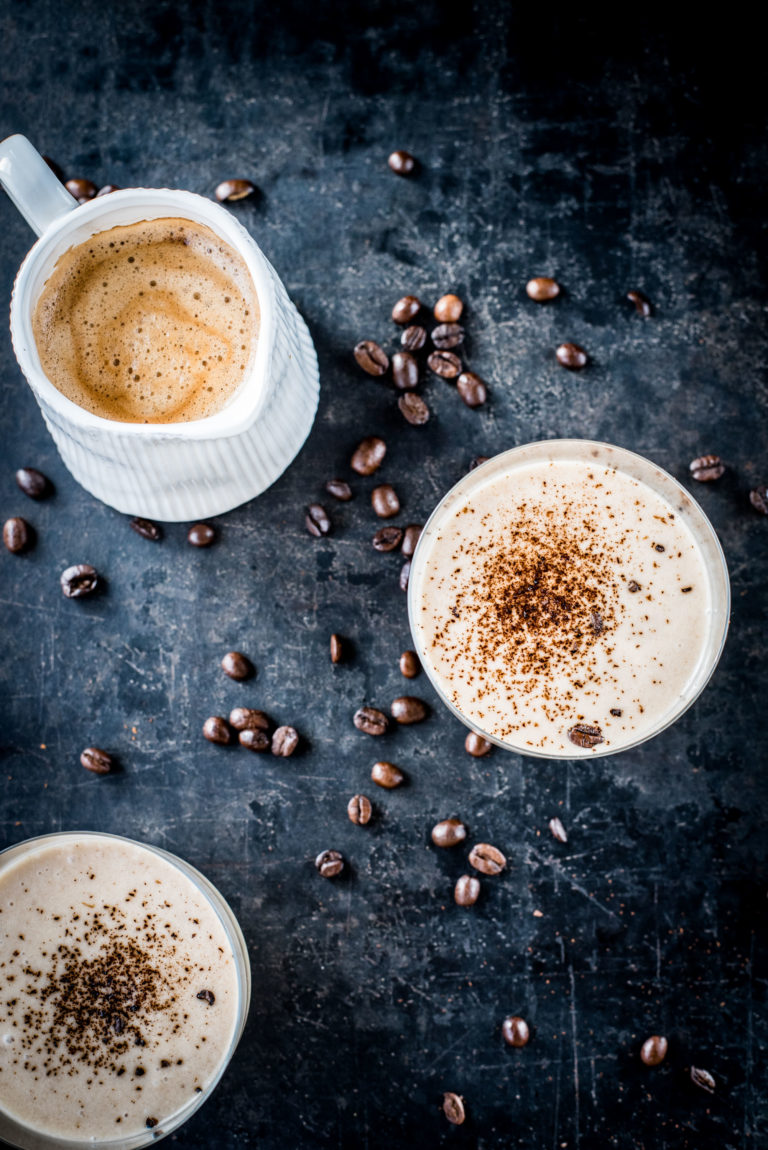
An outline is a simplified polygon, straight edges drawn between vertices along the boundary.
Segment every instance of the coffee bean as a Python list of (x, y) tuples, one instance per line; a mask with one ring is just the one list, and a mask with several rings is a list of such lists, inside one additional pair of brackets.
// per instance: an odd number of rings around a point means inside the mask
[(66, 181), (65, 186), (67, 190), (80, 204), (84, 203), (95, 197), (98, 189), (92, 181), (82, 178), (73, 178)]
[(408, 589), (411, 567), (411, 560), (407, 560), (401, 567), (399, 578), (399, 586), (402, 592), (406, 593)]
[(375, 487), (371, 494), (371, 502), (375, 514), (381, 518), (390, 518), (398, 514), (400, 510), (400, 504), (399, 499), (394, 489), (391, 485), (386, 484)]
[(636, 593), (641, 590), (641, 586), (635, 580), (631, 580), (628, 584), (627, 590), (631, 593)]
[(531, 279), (526, 285), (526, 291), (529, 297), (536, 302), (547, 302), (556, 298), (560, 293), (560, 286), (557, 281), (549, 277), (539, 276)]
[(211, 546), (215, 540), (216, 534), (214, 528), (210, 525), (206, 523), (198, 523), (189, 528), (187, 535), (187, 540), (190, 545), (199, 548), (205, 548)]
[(407, 351), (395, 352), (392, 358), (392, 377), (396, 388), (405, 391), (415, 388), (418, 384), (419, 376), (418, 364), (412, 354)]
[(147, 519), (136, 517), (130, 520), (130, 525), (133, 530), (143, 538), (152, 541), (159, 541), (162, 537), (162, 529), (155, 523)]
[(464, 745), (466, 750), (472, 757), (482, 757), (490, 752), (492, 745), (489, 741), (472, 730), (466, 735)]
[(420, 350), (426, 342), (427, 332), (422, 326), (414, 325), (406, 328), (401, 335), (401, 345), (406, 351), (411, 352)]
[(525, 1046), (528, 1042), (530, 1037), (530, 1033), (528, 1025), (524, 1019), (518, 1016), (508, 1016), (502, 1024), (502, 1033), (504, 1040), (508, 1045), (519, 1048)]
[(271, 740), (266, 730), (250, 728), (246, 728), (239, 731), (238, 736), (238, 741), (241, 746), (253, 752), (260, 753), (266, 753), (270, 748), (271, 744)]
[(582, 347), (573, 343), (567, 342), (560, 345), (556, 350), (556, 357), (560, 365), (569, 370), (580, 370), (587, 364), (588, 358), (586, 353)]
[(344, 860), (342, 854), (336, 850), (324, 850), (315, 858), (315, 866), (322, 877), (331, 878), (338, 876), (344, 870)]
[(475, 469), (488, 461), (489, 457), (482, 455), (478, 455), (470, 462), (469, 471), (471, 471)]
[(282, 757), (291, 757), (299, 745), (299, 736), (297, 731), (292, 726), (284, 725), (277, 728), (273, 734), (271, 747), (273, 756)]
[(386, 732), (389, 724), (386, 715), (379, 710), (368, 706), (363, 706), (356, 711), (353, 717), (353, 724), (359, 730), (371, 736), (380, 736)]
[(336, 665), (342, 662), (344, 658), (344, 644), (342, 638), (335, 633), (330, 636), (330, 657), (332, 664)]
[(497, 875), (505, 868), (507, 860), (501, 851), (489, 844), (481, 843), (473, 847), (469, 855), (469, 863), (477, 870), (487, 875)]
[(358, 342), (354, 349), (354, 357), (358, 365), (369, 375), (378, 377), (386, 373), (389, 366), (389, 358), (381, 347), (376, 342), (369, 340)]
[(460, 374), (457, 381), (457, 390), (462, 400), (468, 407), (473, 408), (483, 405), (487, 399), (487, 388), (485, 382), (475, 372), (465, 371)]
[(395, 323), (404, 326), (409, 325), (411, 320), (414, 319), (422, 307), (421, 301), (416, 297), (411, 295), (407, 295), (398, 300), (393, 307), (392, 312), (392, 318)]
[(714, 454), (708, 454), (695, 459), (690, 463), (689, 468), (693, 479), (702, 482), (709, 482), (719, 479), (725, 471), (725, 467), (718, 455)]
[(454, 892), (454, 900), (457, 905), (464, 907), (474, 905), (478, 900), (480, 893), (480, 882), (476, 877), (465, 874), (459, 877), (455, 885)]
[(101, 775), (109, 774), (113, 770), (114, 764), (112, 757), (108, 752), (96, 747), (87, 747), (81, 753), (80, 758), (80, 762), (83, 767), (93, 773)]
[(242, 652), (232, 651), (224, 655), (221, 663), (221, 667), (225, 674), (237, 681), (242, 681), (247, 679), (253, 675), (255, 668), (249, 659)]
[(431, 833), (432, 842), (438, 847), (447, 848), (458, 845), (466, 839), (467, 833), (465, 825), (458, 819), (452, 818), (443, 820), (433, 827)]
[(464, 305), (460, 298), (454, 294), (446, 294), (439, 299), (434, 307), (433, 313), (435, 318), (440, 323), (455, 323), (459, 321), (463, 311)]
[(101, 579), (96, 569), (89, 564), (79, 564), (68, 567), (62, 574), (60, 580), (62, 592), (68, 598), (77, 598), (89, 595), (95, 592), (101, 586)]
[(423, 721), (428, 715), (428, 707), (421, 699), (411, 696), (404, 696), (394, 699), (391, 705), (391, 715), (400, 725), (408, 725)]
[(347, 808), (348, 817), (355, 825), (365, 825), (370, 821), (372, 813), (372, 806), (371, 802), (365, 795), (357, 794), (350, 799)]
[(399, 768), (390, 762), (382, 761), (377, 761), (373, 766), (371, 773), (371, 779), (377, 785), (385, 789), (394, 789), (401, 785), (404, 781), (405, 776)]
[(246, 179), (228, 179), (220, 183), (215, 190), (215, 197), (218, 202), (235, 202), (245, 198), (253, 194), (256, 189), (254, 184), (250, 181)]
[(418, 426), (424, 425), (429, 419), (430, 415), (430, 411), (428, 406), (424, 400), (414, 392), (405, 392), (398, 400), (398, 406), (402, 414), (411, 425)]
[(101, 197), (112, 193), (121, 190), (121, 187), (110, 183), (102, 186), (97, 193), (97, 197)]
[(635, 307), (637, 313), (646, 318), (650, 316), (652, 312), (652, 308), (649, 300), (641, 291), (634, 289), (627, 292), (627, 298)]
[(361, 441), (351, 458), (350, 465), (355, 472), (363, 476), (371, 475), (379, 468), (385, 457), (387, 448), (385, 442), (377, 437), (367, 437)]
[(440, 350), (449, 350), (462, 344), (465, 337), (465, 330), (459, 323), (446, 323), (438, 326), (431, 332), (431, 337), (434, 347)]
[(401, 542), (403, 537), (403, 530), (394, 526), (380, 528), (373, 537), (373, 546), (377, 551), (384, 552), (388, 552), (397, 549)]
[(48, 167), (62, 184), (65, 183), (63, 170), (58, 163), (47, 155), (43, 155), (42, 157)]
[(461, 1125), (465, 1120), (466, 1115), (463, 1100), (459, 1095), (449, 1092), (445, 1092), (443, 1098), (442, 1110), (445, 1116), (451, 1125)]
[(229, 723), (236, 731), (253, 730), (268, 731), (272, 726), (272, 722), (268, 715), (261, 710), (244, 707), (236, 707), (230, 712)]
[(318, 503), (313, 503), (306, 508), (305, 523), (308, 532), (315, 537), (322, 537), (328, 535), (331, 530), (331, 521), (324, 507)]
[(23, 493), (35, 500), (41, 500), (53, 493), (53, 486), (44, 474), (33, 468), (21, 468), (15, 472), (16, 483)]
[(594, 726), (582, 723), (579, 723), (570, 728), (567, 733), (568, 737), (572, 743), (581, 748), (591, 748), (605, 741), (599, 726)]
[(406, 558), (411, 558), (415, 551), (419, 539), (423, 529), (423, 525), (419, 524), (410, 524), (405, 529), (401, 549), (402, 554)]
[(203, 735), (208, 741), (222, 745), (228, 745), (232, 740), (232, 732), (226, 719), (220, 716), (210, 716), (205, 722), (202, 729)]
[(414, 172), (416, 165), (416, 160), (411, 154), (403, 150), (396, 150), (389, 155), (388, 160), (388, 167), (396, 174), (404, 177), (410, 175)]
[(656, 1066), (662, 1063), (666, 1056), (668, 1048), (668, 1041), (666, 1037), (654, 1035), (648, 1038), (643, 1044), (640, 1051), (640, 1057), (642, 1062), (649, 1066)]
[(555, 839), (562, 843), (568, 843), (567, 834), (561, 820), (557, 817), (553, 817), (548, 824), (549, 829)]
[(752, 507), (762, 515), (768, 515), (768, 487), (764, 486), (759, 486), (749, 492), (749, 497)]
[(352, 491), (348, 483), (338, 478), (334, 478), (325, 482), (325, 490), (336, 499), (341, 502), (346, 502), (351, 500), (353, 496)]
[(428, 356), (427, 363), (430, 369), (439, 376), (446, 379), (454, 379), (459, 375), (462, 369), (461, 359), (451, 351), (434, 351)]
[(8, 551), (15, 554), (20, 553), (29, 548), (32, 538), (32, 530), (27, 522), (22, 517), (13, 517), (4, 522), (3, 529), (3, 541)]
[(196, 999), (206, 1002), (209, 1006), (213, 1006), (215, 1002), (215, 995), (210, 989), (203, 989), (196, 994)]
[(399, 662), (399, 668), (402, 675), (409, 679), (415, 678), (420, 673), (421, 665), (418, 657), (414, 651), (410, 650), (406, 650), (401, 654)]
[(691, 1066), (690, 1071), (690, 1077), (692, 1082), (698, 1087), (711, 1094), (715, 1093), (716, 1084), (715, 1079), (708, 1071)]

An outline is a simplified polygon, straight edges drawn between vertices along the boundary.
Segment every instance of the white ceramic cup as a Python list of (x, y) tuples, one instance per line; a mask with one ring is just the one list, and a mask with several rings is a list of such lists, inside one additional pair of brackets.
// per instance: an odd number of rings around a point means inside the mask
[[(293, 460), (310, 432), (317, 407), (319, 388), (317, 357), (309, 332), (267, 259), (251, 236), (227, 209), (197, 194), (179, 190), (135, 188), (117, 191), (78, 206), (26, 138), (16, 135), (0, 142), (0, 183), (40, 237), (25, 259), (16, 278), (11, 305), (11, 333), (15, 354), (67, 468), (84, 488), (120, 512), (166, 521), (190, 521), (223, 513), (249, 500), (269, 487)], [(162, 217), (182, 217), (209, 227), (242, 256), (252, 277), (260, 305), (260, 331), (251, 371), (226, 406), (217, 414), (197, 421), (169, 424), (115, 422), (88, 412), (61, 394), (43, 372), (32, 332), (32, 314), (39, 294), (59, 258), (73, 246), (109, 228)]]

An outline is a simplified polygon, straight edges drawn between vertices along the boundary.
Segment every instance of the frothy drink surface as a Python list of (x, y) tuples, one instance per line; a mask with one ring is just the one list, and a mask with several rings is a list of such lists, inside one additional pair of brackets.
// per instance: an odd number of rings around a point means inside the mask
[(13, 863), (0, 875), (0, 1111), (41, 1134), (84, 1141), (123, 1137), (163, 1123), (211, 1083), (232, 1041), (238, 1014), (238, 989), (235, 961), (221, 921), (193, 882), (173, 865), (138, 845), (95, 836), (42, 845)]
[(199, 420), (222, 410), (245, 378), (255, 350), (259, 324), (258, 298), (243, 258), (206, 226), (186, 219), (162, 218), (105, 230), (61, 255), (38, 300), (33, 315), (33, 333), (44, 372), (59, 391), (81, 407), (106, 419), (127, 422), (167, 423)]
[(470, 720), (492, 736), (541, 753), (575, 756), (593, 751), (573, 743), (567, 732), (580, 723), (599, 730), (603, 750), (630, 744), (664, 719), (694, 675), (705, 653), (711, 590), (699, 548), (679, 512), (645, 484), (614, 468), (567, 460), (555, 462), (529, 462), (492, 477), (463, 500), (456, 501), (422, 538), (423, 553), (418, 558), (415, 621), (425, 660), (448, 699)]

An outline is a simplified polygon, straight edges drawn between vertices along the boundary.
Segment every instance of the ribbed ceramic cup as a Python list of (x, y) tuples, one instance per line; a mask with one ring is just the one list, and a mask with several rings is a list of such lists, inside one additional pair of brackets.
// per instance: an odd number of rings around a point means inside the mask
[[(166, 189), (126, 189), (98, 197), (79, 207), (26, 138), (17, 135), (0, 142), (0, 182), (40, 237), (17, 274), (11, 305), (11, 331), (14, 351), (66, 466), (84, 488), (120, 512), (166, 521), (191, 521), (225, 512), (260, 494), (278, 478), (301, 448), (311, 429), (318, 401), (319, 385), (317, 358), (309, 332), (268, 260), (250, 235), (227, 209), (195, 193)], [(226, 406), (214, 416), (186, 423), (156, 424), (114, 422), (90, 413), (63, 396), (43, 373), (32, 330), (32, 314), (39, 294), (59, 258), (74, 245), (110, 228), (162, 217), (180, 217), (207, 226), (242, 256), (253, 280), (260, 306), (260, 332), (250, 373)]]

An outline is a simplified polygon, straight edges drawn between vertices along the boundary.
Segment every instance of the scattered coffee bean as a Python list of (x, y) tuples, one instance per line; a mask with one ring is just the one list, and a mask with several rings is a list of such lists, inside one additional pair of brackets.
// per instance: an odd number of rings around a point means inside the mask
[(490, 752), (492, 745), (488, 740), (471, 730), (466, 736), (464, 744), (466, 750), (472, 757), (482, 757)]
[(256, 189), (254, 184), (250, 181), (246, 179), (229, 179), (221, 182), (215, 189), (215, 197), (218, 202), (235, 202), (243, 199), (253, 194)]
[(406, 392), (398, 398), (398, 406), (403, 416), (411, 425), (418, 426), (424, 425), (429, 419), (430, 415), (430, 411), (428, 406), (422, 398), (414, 392)]
[(623, 713), (621, 709), (617, 708), (611, 708), (609, 713), (614, 717), (622, 717)]
[(455, 323), (448, 323), (437, 326), (431, 334), (432, 343), (437, 350), (449, 350), (462, 344), (465, 337), (465, 331), (462, 325)]
[(215, 540), (216, 534), (214, 528), (210, 525), (206, 523), (198, 523), (189, 528), (187, 535), (187, 540), (190, 545), (199, 548), (205, 548), (211, 546)]
[(406, 562), (402, 565), (399, 576), (399, 586), (403, 594), (407, 592), (409, 583), (411, 567), (411, 560), (406, 560)]
[(77, 200), (79, 204), (85, 203), (95, 197), (98, 189), (92, 181), (82, 178), (73, 178), (65, 181), (65, 186), (68, 192)]
[(387, 448), (385, 442), (377, 437), (365, 437), (360, 443), (351, 457), (350, 465), (355, 472), (363, 476), (371, 475), (379, 468), (385, 457)]
[(262, 729), (246, 728), (239, 731), (238, 736), (238, 741), (241, 746), (253, 752), (260, 753), (265, 753), (271, 748), (271, 740), (267, 731)]
[(396, 174), (404, 177), (410, 175), (414, 172), (416, 165), (416, 160), (409, 152), (402, 150), (396, 150), (389, 155), (388, 160), (388, 167)]
[(351, 500), (353, 496), (352, 491), (348, 483), (338, 478), (334, 478), (325, 482), (325, 490), (336, 499), (341, 502), (346, 502)]
[(384, 552), (388, 552), (397, 549), (403, 538), (403, 533), (402, 529), (392, 526), (380, 528), (373, 537), (373, 546), (377, 551)]
[(330, 655), (331, 663), (335, 665), (341, 663), (344, 658), (344, 644), (342, 638), (335, 633), (330, 636)]
[(415, 678), (420, 673), (421, 665), (418, 657), (414, 651), (410, 650), (406, 650), (401, 655), (399, 661), (399, 668), (402, 675), (409, 679)]
[(448, 379), (454, 379), (461, 373), (462, 367), (461, 361), (457, 355), (449, 351), (439, 351), (435, 350), (428, 356), (427, 363), (431, 371), (443, 378)]
[(331, 521), (324, 507), (318, 503), (313, 503), (306, 508), (305, 525), (309, 533), (315, 537), (322, 537), (328, 535), (331, 530)]
[(631, 593), (636, 593), (641, 590), (641, 586), (635, 580), (631, 580), (628, 585), (628, 591)]
[(690, 1071), (690, 1077), (692, 1082), (698, 1087), (711, 1094), (715, 1092), (716, 1085), (715, 1080), (708, 1071), (691, 1066)]
[(97, 197), (101, 197), (112, 193), (121, 190), (121, 187), (110, 183), (102, 186), (97, 193)]
[(198, 1000), (205, 1001), (209, 1006), (213, 1006), (215, 1002), (215, 996), (213, 992), (207, 989), (203, 989), (197, 993), (196, 997)]
[(381, 518), (390, 518), (398, 514), (400, 510), (400, 503), (397, 494), (391, 485), (386, 484), (375, 487), (371, 494), (371, 504), (376, 515)]
[(353, 717), (353, 724), (359, 730), (371, 736), (379, 736), (386, 733), (389, 724), (386, 715), (379, 710), (368, 706), (363, 706), (356, 711)]
[(441, 297), (437, 302), (434, 307), (433, 313), (436, 320), (440, 323), (455, 323), (459, 321), (463, 312), (464, 305), (460, 298), (454, 294), (449, 293)]
[(392, 359), (392, 377), (396, 388), (403, 391), (411, 390), (417, 386), (419, 378), (418, 364), (412, 354), (408, 351), (394, 352)]
[(529, 297), (536, 302), (547, 302), (556, 298), (560, 293), (560, 286), (557, 281), (549, 277), (539, 276), (531, 279), (526, 285), (526, 291)]
[(373, 766), (371, 773), (371, 779), (377, 785), (385, 789), (394, 789), (401, 785), (404, 781), (405, 776), (399, 768), (390, 762), (382, 761), (377, 761)]
[(324, 850), (315, 858), (315, 866), (322, 877), (331, 878), (338, 876), (344, 870), (344, 860), (342, 854), (336, 850)]
[(406, 328), (401, 335), (401, 345), (407, 352), (413, 352), (422, 349), (426, 341), (427, 333), (423, 326), (413, 325)]
[(453, 1125), (461, 1125), (465, 1120), (466, 1114), (463, 1100), (459, 1095), (449, 1092), (445, 1092), (443, 1098), (442, 1110), (447, 1120)]
[(357, 794), (350, 799), (347, 808), (348, 817), (355, 825), (365, 825), (370, 821), (372, 814), (372, 806), (371, 802), (365, 795)]
[(749, 492), (749, 497), (752, 507), (762, 515), (768, 515), (768, 487), (764, 486), (759, 486)]
[(409, 325), (411, 320), (414, 319), (422, 307), (421, 301), (416, 297), (411, 295), (407, 295), (398, 300), (395, 304), (392, 310), (392, 318), (395, 323), (404, 326)]
[(13, 517), (4, 522), (2, 535), (4, 544), (8, 551), (15, 554), (21, 553), (29, 548), (32, 538), (32, 530), (27, 522), (22, 517)]
[(204, 736), (208, 741), (222, 745), (228, 745), (232, 740), (232, 731), (226, 719), (220, 716), (210, 716), (204, 723), (202, 732)]
[(394, 699), (391, 705), (391, 715), (400, 725), (408, 725), (423, 721), (428, 715), (428, 707), (421, 699), (411, 696), (404, 696)]
[(560, 345), (556, 350), (556, 357), (559, 364), (563, 367), (569, 370), (579, 370), (586, 366), (588, 359), (587, 355), (583, 348), (573, 343), (567, 342)]
[(273, 733), (271, 746), (272, 754), (278, 757), (291, 757), (299, 745), (299, 736), (297, 731), (292, 726), (284, 725), (277, 728)]
[(689, 468), (693, 479), (702, 482), (709, 482), (719, 479), (725, 471), (725, 467), (718, 455), (714, 454), (708, 454), (695, 459), (690, 463)]
[(464, 907), (474, 905), (478, 900), (480, 893), (480, 882), (476, 877), (465, 874), (459, 877), (455, 885), (454, 892), (454, 900), (457, 905)]
[(272, 726), (272, 721), (268, 715), (261, 710), (243, 707), (236, 707), (230, 712), (229, 723), (236, 731), (253, 730), (268, 731)]
[(568, 737), (572, 743), (581, 748), (591, 748), (605, 741), (599, 727), (581, 723), (575, 725), (567, 731)]
[(136, 517), (130, 520), (130, 525), (133, 530), (143, 538), (152, 541), (159, 541), (162, 537), (162, 529), (155, 523), (147, 519)]
[(666, 1056), (668, 1048), (668, 1041), (666, 1037), (654, 1035), (648, 1038), (643, 1044), (640, 1051), (640, 1057), (642, 1062), (649, 1066), (656, 1066), (662, 1063)]
[(568, 843), (567, 834), (561, 820), (557, 817), (553, 817), (548, 824), (549, 829), (555, 839), (562, 843)]
[(16, 483), (23, 493), (34, 500), (40, 500), (49, 496), (53, 490), (53, 486), (44, 474), (33, 468), (21, 468), (16, 471), (15, 475)]
[(78, 564), (69, 567), (61, 574), (60, 581), (62, 591), (66, 598), (77, 598), (86, 596), (95, 592), (101, 586), (101, 579), (96, 569), (89, 564)]
[(487, 399), (487, 388), (485, 382), (475, 372), (465, 371), (460, 374), (457, 381), (457, 391), (463, 401), (468, 407), (473, 408), (483, 405)]
[(238, 681), (242, 681), (251, 677), (254, 673), (255, 668), (249, 659), (243, 653), (236, 651), (231, 651), (224, 656), (221, 662), (221, 668), (225, 674), (234, 680)]
[(434, 826), (431, 832), (431, 840), (437, 847), (448, 848), (458, 845), (466, 839), (467, 830), (464, 824), (458, 819), (452, 818), (443, 820)]
[(389, 358), (379, 344), (369, 339), (358, 343), (354, 349), (354, 357), (358, 365), (369, 375), (379, 377), (387, 372), (389, 365)]
[(469, 467), (469, 471), (473, 470), (487, 462), (490, 457), (479, 455), (474, 458), (471, 462)]
[(652, 308), (649, 300), (641, 291), (634, 289), (627, 292), (627, 298), (635, 307), (637, 313), (646, 318), (650, 316), (652, 312)]
[(411, 558), (415, 551), (419, 539), (423, 529), (423, 525), (419, 524), (410, 524), (405, 529), (401, 549), (402, 554), (406, 558)]
[(487, 875), (497, 875), (505, 868), (507, 860), (502, 852), (490, 844), (480, 843), (473, 847), (469, 855), (469, 863), (477, 870)]
[(523, 1047), (528, 1043), (530, 1036), (529, 1028), (527, 1023), (522, 1017), (516, 1016), (508, 1016), (502, 1024), (502, 1034), (505, 1042), (509, 1045), (518, 1048)]
[(81, 752), (80, 759), (81, 765), (90, 772), (101, 775), (109, 774), (113, 770), (114, 764), (112, 757), (108, 752), (96, 747), (87, 747)]

